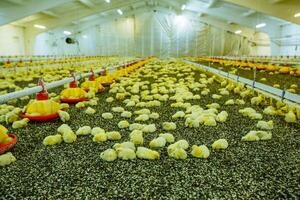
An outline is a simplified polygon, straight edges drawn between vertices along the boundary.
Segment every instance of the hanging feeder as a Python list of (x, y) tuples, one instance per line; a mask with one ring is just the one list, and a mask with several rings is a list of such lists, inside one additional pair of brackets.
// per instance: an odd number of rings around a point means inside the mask
[(26, 109), (25, 113), (20, 113), (20, 117), (23, 118), (27, 118), (31, 120), (32, 121), (39, 121), (44, 122), (52, 120), (59, 118), (58, 112), (61, 108), (60, 109), (60, 104), (50, 99), (47, 91), (45, 87), (44, 83), (41, 78), (38, 82), (38, 86), (42, 86), (42, 91), (38, 93), (37, 92), (36, 99), (30, 102), (29, 103), (26, 107)]
[(101, 71), (100, 77), (99, 77), (95, 80), (102, 85), (104, 86), (108, 86), (114, 83), (113, 77), (108, 73), (107, 72), (105, 68), (102, 72)]
[(74, 80), (69, 84), (69, 88), (67, 88), (62, 91), (61, 90), (60, 96), (62, 97), (60, 100), (61, 102), (66, 103), (70, 103), (72, 104), (88, 100), (89, 99), (85, 97), (86, 93), (87, 92), (80, 88), (79, 88), (74, 74), (72, 72), (72, 76)]
[(97, 80), (96, 82), (96, 78), (93, 70), (91, 68), (91, 74), (88, 79), (88, 80), (83, 83), (82, 84), (81, 86), (83, 90), (87, 91), (87, 92), (91, 90), (98, 92), (104, 92), (105, 90), (105, 89)]

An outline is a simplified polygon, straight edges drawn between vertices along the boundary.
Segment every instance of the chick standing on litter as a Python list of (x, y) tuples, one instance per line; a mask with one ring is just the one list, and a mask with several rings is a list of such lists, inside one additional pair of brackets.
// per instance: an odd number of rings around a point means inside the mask
[(260, 129), (269, 130), (273, 129), (274, 124), (272, 120), (271, 120), (267, 122), (265, 121), (258, 121), (257, 125), (255, 126)]
[(143, 133), (141, 130), (133, 130), (130, 134), (130, 141), (136, 145), (143, 145), (144, 142)]
[(136, 156), (141, 159), (145, 159), (150, 160), (159, 159), (160, 157), (160, 156), (159, 152), (143, 147), (138, 147), (136, 152)]
[(228, 147), (228, 143), (226, 139), (218, 139), (220, 140), (216, 140), (212, 145), (212, 148), (218, 150), (222, 149), (226, 149)]
[(165, 146), (166, 144), (166, 139), (163, 137), (159, 137), (157, 138), (156, 138), (152, 140), (151, 140), (149, 144), (150, 148), (160, 148)]
[(208, 148), (206, 147), (208, 146), (202, 145), (200, 146), (194, 145), (192, 147), (191, 155), (197, 158), (205, 158), (205, 159), (209, 157), (210, 153)]
[(91, 127), (89, 126), (82, 126), (84, 127), (80, 127), (76, 132), (76, 135), (80, 136), (81, 135), (89, 135), (91, 132)]
[(16, 159), (11, 152), (8, 152), (2, 155), (0, 155), (0, 166), (2, 167), (8, 165), (9, 165), (14, 162), (16, 161)]
[(109, 162), (112, 161), (116, 160), (117, 158), (117, 152), (113, 149), (108, 149), (106, 150), (100, 154), (101, 159), (102, 159)]
[(17, 129), (27, 127), (28, 123), (30, 120), (28, 118), (24, 118), (24, 119), (17, 121), (13, 122), (12, 127), (12, 128)]
[(67, 112), (60, 110), (58, 110), (58, 112), (60, 119), (64, 122), (65, 122), (70, 120), (70, 116)]
[(43, 140), (43, 144), (46, 146), (51, 145), (61, 144), (62, 140), (62, 136), (59, 134), (55, 134), (57, 135), (52, 135), (48, 136)]

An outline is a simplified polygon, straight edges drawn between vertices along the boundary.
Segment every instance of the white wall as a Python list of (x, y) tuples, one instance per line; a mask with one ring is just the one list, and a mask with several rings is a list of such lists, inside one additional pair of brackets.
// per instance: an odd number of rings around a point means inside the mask
[(25, 54), (24, 39), (24, 30), (23, 28), (11, 25), (0, 26), (0, 56), (13, 55), (23, 55)]
[(295, 24), (290, 24), (282, 27), (281, 36), (278, 40), (276, 40), (281, 46), (280, 45), (280, 50), (278, 53), (278, 55), (292, 55), (290, 56), (296, 55), (300, 56), (300, 26)]

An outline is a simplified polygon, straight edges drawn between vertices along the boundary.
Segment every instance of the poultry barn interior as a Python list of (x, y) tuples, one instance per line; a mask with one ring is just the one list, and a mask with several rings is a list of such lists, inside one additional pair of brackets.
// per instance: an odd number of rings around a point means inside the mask
[(206, 199), (299, 199), (300, 193), (300, 0), (43, 0), (0, 0), (0, 200), (23, 199)]

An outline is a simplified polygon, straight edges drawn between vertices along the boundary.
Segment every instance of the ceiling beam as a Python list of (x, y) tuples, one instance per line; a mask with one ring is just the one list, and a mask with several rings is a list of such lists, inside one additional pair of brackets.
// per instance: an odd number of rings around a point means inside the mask
[[(38, 19), (25, 24), (26, 27), (31, 28), (32, 23), (33, 24), (46, 24), (48, 29), (49, 30), (54, 29), (58, 27), (65, 26), (69, 24), (74, 21), (77, 21), (86, 17), (90, 16), (104, 12), (107, 12), (117, 10), (117, 9), (127, 7), (135, 3), (139, 3), (142, 1), (140, 0), (125, 0), (127, 1), (121, 0), (115, 0), (111, 2), (113, 3), (108, 4), (104, 2), (103, 1), (104, 4), (97, 5), (92, 9), (81, 10), (80, 12), (77, 10), (70, 12), (66, 12), (66, 14), (59, 16), (61, 17), (56, 19), (54, 18), (42, 19)], [(42, 30), (38, 30), (40, 31), (40, 33), (45, 31)]]
[(51, 17), (58, 18), (59, 18), (59, 15), (58, 15), (51, 11), (42, 11), (41, 13)]
[(91, 9), (94, 8), (95, 4), (93, 3), (89, 0), (78, 0), (80, 3), (87, 7)]
[(234, 4), (248, 8), (253, 10), (273, 16), (298, 24), (300, 24), (300, 18), (295, 18), (294, 15), (300, 11), (300, 5), (299, 0), (290, 0), (287, 2), (283, 1), (285, 0), (278, 1), (274, 1), (278, 3), (270, 3), (270, 1), (262, 0), (253, 0), (249, 1), (243, 0), (223, 0), (226, 2)]
[(0, 26), (3, 25), (13, 22), (26, 17), (37, 13), (43, 11), (47, 10), (65, 3), (71, 2), (73, 0), (53, 0), (49, 1), (43, 0), (31, 0), (31, 1), (21, 6), (14, 6), (6, 8), (0, 8), (0, 14), (1, 12), (3, 17), (0, 18)]

